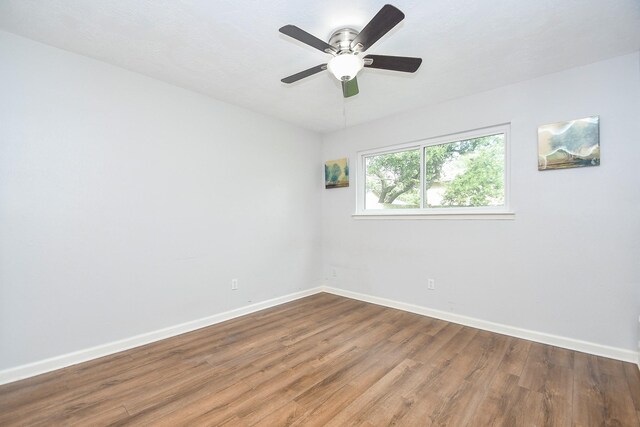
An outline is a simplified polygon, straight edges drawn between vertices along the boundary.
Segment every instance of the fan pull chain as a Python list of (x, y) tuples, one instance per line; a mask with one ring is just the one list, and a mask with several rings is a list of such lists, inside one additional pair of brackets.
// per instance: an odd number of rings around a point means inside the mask
[(345, 133), (346, 131), (347, 125), (346, 108), (346, 100), (347, 99), (343, 98), (343, 118)]

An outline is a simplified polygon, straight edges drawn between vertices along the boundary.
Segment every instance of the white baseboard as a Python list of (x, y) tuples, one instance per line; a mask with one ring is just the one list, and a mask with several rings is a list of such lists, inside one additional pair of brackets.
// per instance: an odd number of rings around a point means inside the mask
[(268, 308), (308, 296), (322, 292), (322, 287), (313, 288), (271, 299), (210, 316), (117, 341), (31, 363), (0, 371), (0, 385), (41, 374), (87, 361), (116, 353), (195, 330)]
[(628, 350), (570, 338), (525, 329), (461, 315), (388, 299), (326, 286), (322, 290), (329, 293), (379, 305), (439, 319), (497, 333), (564, 348), (632, 363), (639, 364), (639, 352)]
[(574, 339), (510, 326), (452, 313), (369, 295), (326, 286), (320, 286), (253, 304), (225, 312), (117, 341), (0, 371), (0, 385), (41, 374), (126, 350), (185, 333), (288, 302), (318, 293), (324, 292), (426, 316), (489, 331), (537, 342), (628, 362), (639, 364), (639, 353), (632, 351)]

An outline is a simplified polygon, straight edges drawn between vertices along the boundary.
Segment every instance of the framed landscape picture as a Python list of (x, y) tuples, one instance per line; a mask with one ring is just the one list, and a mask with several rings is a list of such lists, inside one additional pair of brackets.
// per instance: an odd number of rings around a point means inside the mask
[(347, 157), (341, 159), (325, 161), (325, 189), (348, 187), (349, 185), (349, 166)]
[(539, 126), (538, 131), (538, 170), (560, 169), (591, 166), (598, 166), (600, 162), (599, 123), (599, 115), (585, 118)]

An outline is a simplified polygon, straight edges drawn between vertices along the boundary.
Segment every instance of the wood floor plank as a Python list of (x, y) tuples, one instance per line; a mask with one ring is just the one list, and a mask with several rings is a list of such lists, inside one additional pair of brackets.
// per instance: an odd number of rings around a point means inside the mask
[(547, 425), (568, 426), (572, 424), (572, 401), (574, 383), (573, 360), (573, 353), (567, 354), (568, 350), (536, 343), (532, 343), (530, 349), (528, 357), (519, 382), (520, 386), (530, 390), (530, 398), (534, 400), (537, 393), (542, 400), (543, 423)]
[(447, 381), (436, 383), (437, 393), (441, 395), (447, 403), (446, 410), (441, 413), (432, 414), (434, 421), (439, 424), (458, 425), (466, 425), (471, 422), (477, 409), (488, 393), (489, 385), (495, 377), (509, 344), (508, 337), (484, 331), (480, 331), (452, 362), (450, 368), (452, 373), (446, 376)]
[[(606, 410), (606, 422), (612, 425), (625, 425), (626, 420), (631, 420), (634, 415), (637, 417), (637, 413), (630, 395), (628, 393), (628, 387), (623, 378), (603, 374), (602, 380), (604, 384), (604, 402)], [(640, 425), (640, 420), (638, 420), (638, 425)]]
[[(348, 384), (344, 384), (330, 393), (326, 393), (327, 387), (317, 389), (314, 393), (315, 400), (307, 405), (302, 405), (296, 401), (305, 411), (299, 417), (292, 421), (291, 426), (301, 427), (299, 426), (324, 427), (330, 419), (349, 405), (355, 398), (361, 394), (361, 388)], [(323, 393), (318, 392), (323, 391)]]
[(636, 411), (640, 411), (640, 368), (636, 365), (628, 363), (624, 363), (624, 369), (632, 400), (633, 400)]
[[(99, 411), (94, 414), (79, 417), (75, 419), (69, 419), (63, 424), (70, 426), (78, 426), (78, 427), (90, 425), (111, 425), (121, 420), (126, 419), (129, 415), (125, 408), (122, 406), (114, 407), (101, 412)], [(45, 424), (53, 425), (53, 420), (47, 420)]]
[[(231, 357), (213, 357), (207, 361), (220, 373), (224, 375), (222, 381), (229, 382), (244, 380), (251, 384), (254, 380), (253, 378), (258, 378), (266, 371), (273, 370), (275, 362), (282, 363), (287, 361), (291, 362), (292, 355), (300, 355), (311, 350), (317, 350), (317, 342), (312, 341), (303, 347), (299, 346), (294, 354), (285, 350), (285, 346), (276, 340), (271, 340), (271, 345), (261, 348), (257, 351), (244, 348), (241, 353), (232, 352), (235, 358)], [(161, 396), (151, 396), (143, 394), (136, 399), (125, 403), (128, 409), (135, 414), (148, 407), (162, 405), (165, 399)], [(363, 317), (361, 313), (355, 312), (344, 318), (357, 322)], [(317, 339), (322, 341), (331, 336), (332, 332), (319, 332)], [(244, 369), (244, 375), (236, 372), (244, 366), (250, 366), (250, 369)], [(171, 400), (172, 394), (170, 390), (164, 394)], [(222, 380), (216, 377), (216, 385), (220, 385)], [(199, 384), (192, 384), (192, 387), (199, 387)], [(286, 351), (284, 357), (282, 351)]]
[[(440, 353), (432, 360), (439, 360), (440, 364), (432, 372), (432, 379), (421, 386), (433, 390), (441, 399), (441, 404), (435, 408), (429, 415), (429, 419), (436, 425), (466, 425), (473, 420), (477, 409), (485, 398), (488, 391), (489, 382), (494, 376), (506, 352), (508, 341), (507, 337), (482, 331), (474, 331), (472, 335), (464, 339), (465, 346), (447, 346), (458, 352), (452, 357), (445, 357)], [(466, 330), (461, 330), (460, 335), (464, 334)]]
[(46, 399), (24, 400), (3, 412), (0, 419), (10, 423), (13, 419), (31, 423), (37, 422), (39, 418), (46, 419), (50, 410), (56, 409), (58, 413), (65, 413), (98, 410), (97, 405), (109, 405), (108, 399), (112, 397), (118, 400), (117, 407), (122, 405), (120, 398), (129, 393), (134, 393), (137, 384), (144, 383), (152, 383), (161, 379), (166, 372), (158, 368), (172, 364), (172, 375), (178, 375), (182, 369), (179, 364), (180, 359), (173, 357), (169, 357), (163, 362), (134, 371), (126, 371), (109, 379), (94, 383), (87, 383), (84, 387), (69, 388)]
[[(470, 421), (470, 426), (477, 427), (499, 425), (524, 425), (521, 423), (519, 424), (517, 418), (518, 408), (523, 406), (529, 393), (527, 389), (518, 386), (519, 377), (505, 371), (497, 373), (491, 382), (485, 397), (475, 411), (475, 416)], [(517, 409), (514, 414), (513, 408)]]
[(450, 359), (457, 354), (456, 348), (465, 345), (471, 339), (474, 332), (471, 328), (466, 328), (460, 325), (450, 323), (436, 334), (430, 337), (423, 347), (410, 357), (417, 361), (432, 364), (439, 364), (442, 359)]
[(434, 414), (437, 414), (439, 408), (443, 407), (445, 402), (443, 398), (433, 391), (428, 389), (421, 389), (409, 397), (405, 396), (405, 399), (409, 399), (413, 402), (410, 407), (402, 416), (398, 418), (396, 425), (409, 426), (427, 426), (438, 425), (433, 421)]
[(524, 387), (530, 390), (567, 399), (571, 397), (573, 393), (573, 373), (571, 368), (562, 365), (563, 360), (560, 360), (561, 364), (555, 364), (556, 359), (548, 356), (554, 352), (547, 345), (532, 343), (530, 348), (529, 355), (524, 367), (520, 381), (520, 386)]
[[(185, 413), (179, 410), (168, 419), (185, 418), (190, 422), (220, 423), (226, 421), (231, 410), (245, 418), (244, 408), (256, 406), (254, 410), (258, 410), (258, 402), (267, 401), (271, 404), (277, 405), (271, 400), (264, 399), (275, 389), (282, 386), (273, 381), (285, 379), (292, 381), (291, 374), (291, 369), (301, 366), (317, 357), (316, 349), (311, 341), (307, 347), (300, 347), (294, 352), (287, 352), (283, 356), (282, 352), (274, 352), (272, 357), (264, 358), (252, 364), (252, 374), (241, 378), (242, 382), (249, 386), (250, 392), (236, 387), (237, 394), (229, 396), (229, 400), (241, 401), (241, 403), (222, 408), (217, 407), (210, 409), (207, 413), (193, 419), (188, 418)], [(357, 353), (354, 344), (359, 342), (355, 340), (349, 342), (340, 356), (348, 360), (358, 361), (352, 356)], [(358, 338), (366, 342), (370, 339), (366, 334), (379, 334), (385, 329), (379, 328), (372, 328)], [(197, 403), (203, 407), (209, 405), (212, 399), (211, 394), (207, 394)], [(327, 364), (333, 359), (324, 356)], [(283, 393), (285, 400), (290, 398), (287, 394)], [(262, 365), (267, 360), (268, 366)], [(245, 398), (245, 394), (251, 396)], [(162, 407), (163, 412), (167, 409)], [(356, 313), (352, 316), (360, 315)]]
[(575, 358), (574, 394), (573, 397), (573, 418), (575, 426), (604, 425), (606, 416), (602, 395), (601, 372), (595, 356), (584, 354), (577, 354)]
[(476, 337), (463, 351), (464, 355), (471, 358), (469, 365), (470, 367), (464, 378), (467, 382), (488, 385), (500, 366), (508, 348), (509, 342), (508, 337), (481, 330)]
[(290, 426), (303, 415), (304, 411), (295, 401), (290, 401), (274, 411), (259, 419), (254, 419), (252, 423), (249, 419), (238, 418), (238, 424), (233, 425), (239, 425), (243, 423), (250, 426), (260, 425), (269, 426)]
[(501, 364), (500, 369), (503, 372), (514, 375), (519, 377), (523, 370), (531, 346), (531, 342), (522, 339), (510, 338), (510, 342)]
[(328, 294), (318, 294), (189, 333), (0, 387), (0, 426), (138, 425), (303, 426), (347, 425), (458, 426), (582, 426), (603, 425), (640, 426), (640, 373), (635, 365), (509, 337), (443, 321)]
[[(363, 424), (366, 420), (367, 416), (380, 407), (382, 403), (388, 399), (390, 393), (397, 393), (398, 385), (411, 380), (411, 378), (416, 376), (416, 372), (419, 367), (418, 363), (409, 359), (405, 359), (394, 367), (374, 384), (371, 386), (335, 417), (329, 421), (326, 425), (340, 427), (351, 423), (358, 424)], [(385, 419), (380, 421), (385, 424)]]
[[(634, 395), (630, 390), (625, 367), (622, 362), (581, 353), (575, 353), (575, 368), (573, 406), (573, 417), (575, 426), (606, 425), (624, 425), (630, 422), (637, 410), (634, 403)], [(636, 425), (640, 425), (640, 420), (636, 420)]]

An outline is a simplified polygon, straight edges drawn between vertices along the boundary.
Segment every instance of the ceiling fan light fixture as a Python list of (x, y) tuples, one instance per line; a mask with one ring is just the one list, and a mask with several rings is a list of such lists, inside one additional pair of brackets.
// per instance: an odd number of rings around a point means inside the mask
[(355, 54), (347, 53), (333, 57), (328, 63), (327, 68), (339, 81), (348, 81), (353, 79), (364, 66), (364, 60)]
[(333, 56), (329, 61), (281, 79), (281, 83), (290, 84), (326, 70), (333, 74), (341, 83), (344, 98), (351, 97), (359, 93), (357, 75), (364, 67), (378, 69), (412, 73), (416, 72), (422, 62), (422, 58), (382, 55), (372, 55), (360, 56), (404, 19), (405, 15), (393, 5), (385, 4), (360, 32), (347, 26), (334, 31), (326, 42), (305, 31), (294, 25), (289, 24), (278, 29), (281, 33), (320, 51)]

